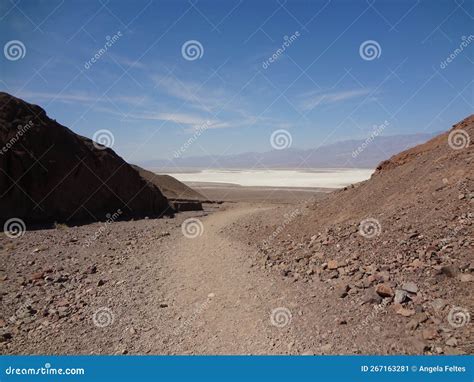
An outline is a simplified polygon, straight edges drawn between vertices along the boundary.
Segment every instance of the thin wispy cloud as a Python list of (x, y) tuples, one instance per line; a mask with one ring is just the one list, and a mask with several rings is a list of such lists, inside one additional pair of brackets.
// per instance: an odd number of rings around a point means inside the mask
[(173, 97), (186, 102), (188, 106), (208, 112), (217, 112), (220, 105), (224, 105), (229, 96), (223, 89), (206, 86), (201, 83), (180, 80), (176, 77), (169, 76), (155, 75), (153, 78), (158, 89)]
[(128, 95), (112, 96), (105, 96), (103, 97), (84, 92), (76, 92), (64, 93), (28, 91), (22, 91), (14, 95), (17, 97), (22, 98), (36, 102), (49, 102), (72, 103), (90, 104), (99, 103), (113, 102), (125, 104), (131, 106), (141, 105), (146, 97), (142, 96), (132, 96)]
[(203, 128), (204, 125), (207, 128), (222, 128), (229, 127), (229, 124), (227, 122), (223, 122), (216, 119), (209, 119), (202, 116), (190, 114), (182, 113), (160, 113), (146, 112), (139, 114), (131, 114), (127, 116), (127, 118), (134, 119), (148, 120), (157, 121), (170, 122), (189, 128), (191, 132), (196, 129)]
[(355, 89), (351, 90), (335, 91), (323, 92), (321, 91), (309, 92), (301, 95), (302, 100), (300, 101), (300, 105), (303, 110), (311, 110), (320, 105), (337, 103), (346, 101), (352, 99), (359, 98), (368, 95), (373, 91), (370, 89), (364, 88), (362, 89)]

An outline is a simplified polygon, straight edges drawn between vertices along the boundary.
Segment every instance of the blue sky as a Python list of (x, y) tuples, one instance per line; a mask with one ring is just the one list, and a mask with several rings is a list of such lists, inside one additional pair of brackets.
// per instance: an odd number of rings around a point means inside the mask
[[(227, 154), (271, 150), (270, 137), (273, 131), (284, 128), (292, 135), (292, 147), (311, 148), (341, 140), (368, 137), (376, 125), (390, 121), (383, 135), (441, 131), (473, 112), (473, 42), (473, 2), (435, 1), (198, 1), (8, 1), (0, 2), (0, 33), (2, 46), (13, 40), (19, 40), (25, 47), (24, 57), (14, 60), (1, 56), (0, 89), (46, 108), (49, 116), (80, 134), (91, 138), (98, 129), (110, 130), (114, 138), (113, 149), (130, 162), (171, 157), (197, 130), (202, 132), (182, 156)], [(182, 52), (183, 43), (197, 40), (202, 47), (195, 60), (186, 59)], [(367, 41), (375, 41), (375, 56), (361, 54), (360, 47)], [(90, 61), (108, 41), (110, 46), (94, 63)], [(277, 52), (287, 40), (284, 52)], [(275, 54), (278, 58), (269, 63), (269, 58)], [(452, 54), (451, 62), (444, 61)], [(205, 131), (199, 130), (207, 122)], [(468, 41), (460, 50), (462, 41)]]

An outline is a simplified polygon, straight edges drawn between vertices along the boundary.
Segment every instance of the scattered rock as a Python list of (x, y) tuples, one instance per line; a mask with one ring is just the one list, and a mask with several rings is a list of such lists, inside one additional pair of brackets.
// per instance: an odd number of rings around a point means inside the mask
[(473, 282), (474, 280), (474, 275), (465, 273), (459, 275), (459, 280), (462, 282)]
[(35, 273), (31, 276), (31, 280), (38, 280), (43, 279), (44, 275), (44, 272), (40, 271)]
[(405, 317), (410, 317), (416, 314), (415, 310), (403, 307), (403, 306), (398, 304), (394, 306), (394, 308), (396, 313)]
[(378, 295), (382, 297), (390, 297), (394, 296), (394, 294), (393, 290), (389, 285), (385, 284), (378, 284), (375, 290)]
[(327, 263), (327, 268), (330, 270), (334, 270), (338, 268), (338, 262), (335, 260), (329, 260)]
[(5, 332), (0, 333), (0, 343), (3, 342), (5, 342), (11, 340), (13, 337), (12, 333), (4, 331)]
[(435, 339), (438, 335), (438, 333), (437, 329), (433, 328), (425, 328), (427, 329), (423, 329), (422, 334), (423, 339), (427, 340), (431, 340)]
[(408, 295), (406, 291), (405, 290), (397, 289), (395, 292), (394, 303), (397, 304), (401, 304), (407, 301), (408, 299)]
[(380, 304), (382, 301), (382, 297), (378, 294), (376, 293), (374, 289), (368, 289), (362, 300), (361, 305), (368, 304)]
[(320, 347), (320, 349), (321, 353), (326, 354), (330, 352), (332, 348), (332, 345), (330, 344), (326, 344)]
[(456, 338), (452, 337), (448, 339), (445, 343), (447, 346), (456, 347), (458, 344), (458, 342)]
[(343, 284), (336, 288), (336, 295), (337, 293), (338, 297), (343, 298), (347, 296), (349, 294), (347, 293), (350, 289), (350, 286), (347, 284)]
[(442, 266), (441, 269), (441, 273), (447, 276), (448, 277), (455, 277), (457, 273), (457, 271), (455, 267), (451, 265), (447, 266)]
[(414, 293), (416, 294), (418, 291), (418, 286), (413, 282), (406, 282), (402, 284), (401, 289), (407, 292)]

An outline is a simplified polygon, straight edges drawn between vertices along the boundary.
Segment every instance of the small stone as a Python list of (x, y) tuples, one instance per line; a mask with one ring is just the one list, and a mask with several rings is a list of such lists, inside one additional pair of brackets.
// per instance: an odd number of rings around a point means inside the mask
[(363, 305), (367, 303), (370, 304), (380, 304), (382, 301), (382, 297), (377, 294), (374, 289), (370, 288), (372, 289), (368, 289), (361, 303), (361, 305)]
[(408, 299), (408, 295), (406, 291), (405, 290), (397, 289), (395, 292), (394, 303), (397, 304), (401, 304), (407, 301)]
[(68, 279), (69, 279), (67, 275), (61, 275), (54, 281), (57, 283), (62, 283), (68, 281)]
[(390, 280), (390, 273), (387, 271), (379, 271), (381, 272), (377, 272), (374, 276), (376, 281), (384, 283)]
[(375, 290), (378, 295), (382, 297), (390, 297), (394, 296), (394, 293), (391, 287), (386, 284), (378, 284)]
[(418, 328), (419, 324), (417, 320), (413, 318), (406, 324), (406, 329), (411, 330), (416, 330)]
[(32, 281), (33, 280), (39, 280), (43, 278), (44, 276), (44, 272), (40, 271), (35, 273), (31, 276)]
[(58, 307), (57, 310), (59, 317), (61, 317), (61, 318), (69, 316), (71, 312), (69, 308), (70, 307), (62, 306), (60, 307)]
[(209, 293), (208, 296), (208, 298), (214, 298), (215, 296), (215, 294), (213, 293)]
[(12, 335), (10, 332), (4, 332), (0, 333), (0, 342), (5, 342), (12, 339), (13, 336)]
[(455, 267), (450, 265), (451, 266), (443, 266), (441, 269), (441, 273), (446, 275), (448, 277), (455, 277), (457, 271)]
[(428, 344), (424, 341), (418, 338), (414, 337), (410, 341), (414, 349), (416, 354), (422, 354), (429, 349), (429, 348)]
[(131, 332), (129, 333), (133, 335), (136, 334), (136, 331), (132, 326), (129, 331)]
[(337, 269), (338, 267), (338, 262), (335, 260), (329, 260), (327, 264), (328, 269), (333, 270)]
[(160, 308), (164, 308), (168, 307), (168, 304), (164, 303), (160, 303), (159, 306)]
[(418, 292), (418, 286), (413, 282), (406, 282), (402, 284), (401, 289), (408, 292), (417, 294), (416, 293)]
[(474, 280), (474, 275), (465, 273), (459, 275), (459, 280), (462, 282), (473, 282)]
[(56, 305), (59, 307), (64, 307), (69, 305), (69, 301), (65, 299), (61, 299), (57, 301)]
[(334, 271), (329, 272), (328, 277), (330, 279), (335, 279), (339, 278), (339, 272), (336, 270), (332, 270)]
[(397, 304), (397, 305), (394, 306), (395, 310), (396, 313), (405, 317), (410, 317), (416, 314), (415, 310), (407, 308), (405, 308), (402, 306)]
[(332, 347), (332, 345), (331, 344), (328, 344), (324, 345), (320, 347), (320, 351), (323, 353), (327, 353), (331, 351)]
[(336, 290), (336, 294), (337, 292), (338, 297), (343, 298), (347, 296), (349, 294), (347, 293), (350, 289), (350, 288), (348, 284), (341, 284)]
[(99, 287), (104, 285), (105, 283), (106, 282), (102, 279), (100, 279), (97, 284), (98, 287), (99, 285)]
[(438, 336), (438, 333), (436, 329), (434, 328), (427, 328), (422, 331), (422, 335), (423, 339), (428, 340), (432, 340)]
[(417, 259), (415, 259), (410, 265), (415, 268), (419, 268), (423, 266), (423, 264), (421, 260)]
[(458, 344), (458, 342), (456, 338), (452, 337), (450, 338), (445, 342), (447, 346), (456, 347)]

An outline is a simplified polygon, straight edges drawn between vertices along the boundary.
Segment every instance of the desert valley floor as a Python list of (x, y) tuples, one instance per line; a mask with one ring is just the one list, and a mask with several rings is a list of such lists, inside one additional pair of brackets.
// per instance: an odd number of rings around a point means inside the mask
[[(2, 238), (0, 243), (2, 284), (6, 286), (2, 293), (3, 327), (2, 353), (131, 354), (302, 354), (419, 353), (425, 351), (456, 353), (472, 351), (472, 343), (448, 325), (442, 323), (442, 334), (431, 336), (433, 346), (411, 335), (405, 325), (419, 326), (413, 319), (395, 314), (387, 308), (378, 308), (364, 302), (364, 295), (341, 292), (337, 277), (326, 278), (310, 271), (303, 275), (272, 270), (262, 259), (262, 238), (257, 236), (263, 217), (284, 223), (297, 210), (299, 214), (306, 205), (293, 202), (289, 204), (243, 202), (205, 205), (204, 211), (179, 213), (173, 218), (117, 222), (104, 227), (104, 222), (72, 227), (59, 226), (55, 228), (26, 232), (21, 241)], [(189, 218), (197, 218), (202, 225), (191, 228), (187, 236), (183, 234), (182, 223)], [(429, 319), (417, 313), (419, 324)], [(321, 200), (324, 194), (313, 193), (313, 198)]]

